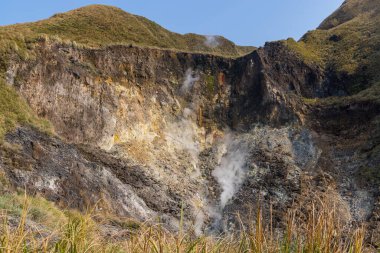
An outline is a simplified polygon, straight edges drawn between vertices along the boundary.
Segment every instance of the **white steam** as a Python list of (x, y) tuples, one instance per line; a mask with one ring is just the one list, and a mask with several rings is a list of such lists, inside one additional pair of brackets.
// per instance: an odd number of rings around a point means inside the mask
[(171, 144), (169, 145), (179, 150), (184, 150), (190, 155), (191, 163), (196, 174), (198, 174), (198, 158), (200, 151), (200, 144), (197, 140), (197, 135), (198, 135), (195, 123), (192, 121), (190, 116), (185, 116), (190, 109), (186, 108), (185, 107), (183, 115), (179, 120), (168, 125), (166, 129), (166, 140)]
[[(194, 198), (192, 204), (194, 209), (193, 213), (195, 218), (194, 223), (194, 231), (197, 236), (199, 236), (203, 234), (204, 233), (204, 229), (208, 229), (209, 232), (213, 232), (216, 231), (215, 229), (220, 227), (220, 222), (222, 218), (222, 214), (221, 210), (219, 206), (217, 208), (215, 205), (211, 205), (205, 195), (197, 193)], [(213, 224), (211, 224), (211, 227), (207, 228), (205, 226), (205, 221), (210, 219), (210, 217), (213, 221)]]
[(185, 78), (183, 84), (180, 89), (181, 93), (184, 94), (188, 93), (192, 88), (195, 85), (193, 84), (199, 80), (199, 76), (195, 74), (191, 68), (187, 69), (187, 70), (185, 74)]
[[(166, 141), (171, 154), (176, 158), (187, 162), (191, 170), (189, 176), (200, 183), (200, 187), (197, 194), (192, 199), (192, 212), (194, 219), (194, 230), (197, 235), (201, 235), (206, 228), (205, 221), (213, 220), (210, 231), (215, 231), (219, 230), (221, 223), (223, 209), (236, 193), (239, 189), (244, 181), (246, 170), (247, 147), (246, 143), (231, 133), (227, 132), (219, 147), (217, 160), (218, 164), (211, 174), (220, 186), (221, 192), (220, 199), (218, 204), (211, 202), (207, 199), (208, 189), (202, 189), (203, 178), (201, 176), (199, 156), (202, 149), (202, 141), (205, 136), (205, 132), (204, 128), (198, 126), (197, 121), (200, 99), (193, 90), (200, 78), (198, 74), (189, 67), (185, 73), (182, 85), (179, 90), (188, 104), (182, 108), (181, 113), (175, 121), (168, 123), (165, 132)], [(218, 43), (217, 38), (213, 36), (209, 36), (207, 40), (210, 46)]]
[[(204, 129), (199, 127), (197, 124), (197, 114), (196, 112), (199, 108), (199, 99), (194, 92), (190, 93), (196, 83), (200, 79), (198, 74), (190, 68), (186, 70), (184, 77), (183, 83), (179, 90), (180, 94), (185, 96), (190, 101), (187, 106), (182, 109), (182, 112), (175, 121), (168, 124), (165, 131), (165, 137), (168, 145), (172, 150), (173, 157), (183, 159), (184, 152), (186, 155), (185, 161), (191, 166), (191, 172), (189, 175), (192, 179), (201, 180), (201, 173), (198, 167), (199, 161), (199, 156), (201, 149), (200, 136), (204, 135)], [(207, 205), (207, 201), (202, 191), (199, 188), (199, 192), (192, 198), (192, 213), (194, 217), (194, 230), (197, 235), (201, 235), (203, 231), (204, 222), (206, 218), (206, 213), (205, 209)]]
[(194, 231), (197, 236), (200, 236), (203, 232), (203, 227), (205, 222), (206, 216), (205, 212), (204, 210), (207, 204), (207, 200), (202, 196), (198, 193), (194, 196), (193, 202), (192, 200), (192, 205), (194, 209), (193, 213), (194, 213), (195, 220), (194, 223)]
[[(201, 129), (197, 125), (197, 115), (194, 111), (197, 109), (197, 105), (196, 101), (199, 100), (195, 97), (191, 99), (194, 101), (190, 104), (190, 108), (183, 108), (182, 113), (177, 120), (168, 124), (165, 131), (166, 141), (170, 147), (174, 148), (173, 154), (177, 155), (177, 151), (182, 150), (189, 154), (190, 160), (193, 170), (192, 177), (196, 178), (200, 176), (200, 172), (198, 167), (200, 150), (199, 135), (203, 133)], [(199, 80), (199, 76), (190, 68), (186, 71), (183, 83), (179, 91), (183, 94), (189, 93), (192, 89), (195, 83)]]
[(204, 42), (206, 46), (213, 48), (214, 48), (220, 45), (220, 44), (219, 40), (217, 36), (207, 35), (205, 37), (205, 42)]
[(220, 198), (220, 207), (223, 209), (228, 202), (235, 194), (239, 189), (244, 181), (245, 176), (246, 172), (246, 166), (247, 150), (244, 143), (235, 140), (231, 134), (227, 134), (224, 139), (222, 147), (222, 156), (219, 165), (213, 170), (212, 174), (219, 184), (222, 190)]

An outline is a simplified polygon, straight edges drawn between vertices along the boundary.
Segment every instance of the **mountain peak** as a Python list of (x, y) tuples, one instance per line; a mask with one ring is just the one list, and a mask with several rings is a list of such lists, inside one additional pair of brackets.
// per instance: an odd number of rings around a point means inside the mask
[(346, 0), (337, 10), (326, 19), (322, 22), (318, 29), (327, 30), (335, 27), (363, 15), (369, 15), (373, 14), (378, 15), (380, 11), (379, 2), (374, 0)]

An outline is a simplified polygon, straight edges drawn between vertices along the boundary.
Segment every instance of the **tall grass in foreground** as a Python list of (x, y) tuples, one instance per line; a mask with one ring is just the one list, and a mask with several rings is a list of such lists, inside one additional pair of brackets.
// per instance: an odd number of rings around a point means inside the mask
[(167, 231), (160, 225), (142, 225), (138, 228), (131, 229), (120, 239), (108, 238), (103, 237), (100, 228), (100, 224), (90, 213), (82, 215), (71, 215), (61, 229), (49, 233), (35, 228), (31, 229), (28, 222), (29, 202), (25, 201), (21, 215), (15, 224), (9, 221), (7, 213), (2, 214), (3, 225), (0, 229), (1, 233), (0, 240), (0, 253), (22, 252), (27, 253), (35, 252), (74, 253), (91, 252), (89, 253), (108, 252), (155, 253), (185, 253), (248, 252), (258, 253), (265, 252), (282, 252), (286, 253), (295, 252), (305, 253), (312, 252), (326, 253), (331, 252), (345, 252), (358, 253), (363, 252), (364, 229), (358, 229), (350, 233), (341, 229), (336, 223), (335, 211), (319, 210), (313, 207), (307, 215), (307, 219), (302, 222), (296, 212), (289, 212), (287, 219), (287, 225), (283, 234), (275, 236), (271, 227), (264, 225), (261, 210), (257, 211), (256, 219), (249, 228), (243, 228), (238, 234), (215, 237), (194, 237), (192, 233), (183, 232), (171, 233)]

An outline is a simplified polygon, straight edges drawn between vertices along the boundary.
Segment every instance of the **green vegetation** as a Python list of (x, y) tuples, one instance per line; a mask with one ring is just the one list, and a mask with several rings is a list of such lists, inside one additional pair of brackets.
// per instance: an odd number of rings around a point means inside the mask
[(349, 0), (337, 11), (324, 21), (318, 29), (307, 33), (298, 43), (291, 39), (283, 42), (288, 47), (309, 63), (315, 63), (340, 75), (346, 75), (350, 76), (350, 86), (348, 90), (352, 95), (369, 87), (373, 84), (380, 80), (380, 10), (380, 6), (375, 1), (369, 0), (360, 1), (358, 0)]
[(324, 64), (324, 60), (317, 50), (310, 45), (303, 42), (304, 41), (296, 42), (294, 39), (290, 38), (282, 42), (293, 51), (297, 53), (304, 61), (310, 64), (317, 64), (322, 65)]
[[(105, 237), (101, 227), (105, 224), (110, 224), (104, 215), (94, 215), (92, 211), (84, 214), (69, 211), (61, 212), (54, 205), (43, 199), (19, 195), (6, 195), (0, 199), (0, 209), (2, 213), (3, 224), (0, 228), (2, 232), (0, 236), (0, 252), (21, 252), (30, 253), (35, 252), (70, 253), (97, 252), (172, 253), (187, 252), (191, 253), (226, 252), (234, 253), (253, 252), (281, 252), (285, 253), (296, 252), (302, 253), (323, 252), (344, 252), (361, 253), (364, 249), (364, 229), (353, 230), (349, 233), (345, 232), (336, 220), (336, 211), (319, 202), (320, 210), (314, 208), (308, 212), (292, 211), (288, 212), (286, 229), (283, 235), (274, 235), (272, 228), (263, 223), (263, 218), (259, 209), (255, 220), (249, 228), (245, 228), (239, 234), (214, 237), (201, 236), (197, 238), (191, 231), (185, 232), (171, 233), (161, 226), (144, 224), (133, 227), (125, 226), (125, 237), (114, 238), (109, 235)], [(36, 216), (32, 214), (36, 210), (40, 213)], [(8, 222), (12, 219), (18, 222)]]
[(206, 37), (201, 35), (191, 34), (180, 35), (167, 30), (155, 23), (143, 17), (130, 14), (118, 8), (101, 5), (92, 5), (64, 13), (57, 14), (48, 19), (32, 23), (19, 24), (0, 28), (0, 34), (11, 30), (20, 33), (24, 36), (31, 38), (35, 38), (42, 35), (54, 36), (64, 40), (73, 41), (86, 46), (97, 47), (118, 44), (130, 44), (142, 46), (147, 46), (178, 50), (183, 51), (208, 53), (232, 57), (243, 55), (253, 51), (255, 47), (240, 47), (228, 40), (220, 36), (216, 37), (218, 44), (217, 46), (208, 46), (206, 42)]
[(350, 96), (338, 97), (333, 96), (325, 98), (302, 98), (303, 102), (307, 104), (313, 105), (334, 106), (342, 106), (351, 104), (356, 103), (371, 103), (380, 105), (380, 82), (377, 82), (368, 88), (361, 91), (355, 94)]
[(332, 14), (325, 20), (322, 23), (319, 27), (319, 29), (326, 30), (336, 27), (359, 16), (360, 14), (378, 10), (379, 7), (377, 1), (367, 0), (349, 0), (344, 2), (344, 4), (340, 7), (338, 11), (336, 11)]
[(32, 111), (24, 100), (21, 99), (17, 93), (13, 88), (9, 86), (0, 78), (0, 140), (2, 140), (5, 134), (11, 130), (18, 125), (28, 125), (33, 126), (43, 131), (48, 132), (52, 132), (51, 128), (50, 123), (46, 120), (38, 118)]
[(213, 75), (207, 75), (205, 79), (206, 83), (207, 91), (209, 95), (212, 95), (214, 92), (215, 87), (216, 83), (216, 79), (215, 78)]
[(29, 54), (30, 52), (27, 48), (27, 42), (31, 41), (25, 37), (31, 37), (30, 33), (25, 30), (21, 30), (19, 31), (10, 27), (0, 27), (0, 78), (4, 78), (4, 74), (7, 69), (8, 61), (12, 55), (17, 55), (21, 60), (25, 60), (29, 58)]

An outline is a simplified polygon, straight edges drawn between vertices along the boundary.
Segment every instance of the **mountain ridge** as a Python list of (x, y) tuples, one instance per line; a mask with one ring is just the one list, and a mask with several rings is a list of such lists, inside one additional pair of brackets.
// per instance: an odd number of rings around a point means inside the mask
[(148, 46), (194, 52), (199, 52), (223, 55), (231, 57), (241, 56), (254, 50), (254, 47), (238, 46), (221, 36), (198, 35), (190, 33), (182, 35), (168, 30), (142, 16), (134, 15), (116, 7), (105, 5), (90, 5), (63, 13), (58, 13), (47, 19), (39, 21), (8, 26), (20, 31), (25, 30), (27, 35), (29, 30), (33, 34), (40, 35), (45, 34), (58, 37), (76, 42), (85, 45), (98, 47), (116, 44), (129, 44), (141, 46)]
[(325, 69), (326, 74), (331, 76), (335, 90), (328, 91), (328, 96), (346, 96), (353, 95), (377, 85), (380, 81), (380, 75), (378, 71), (380, 64), (380, 33), (379, 29), (380, 25), (380, 9), (379, 5), (376, 1), (366, 0), (362, 1), (354, 0), (347, 0), (334, 13), (324, 20), (317, 29), (308, 32), (297, 42), (291, 39), (284, 42), (292, 50), (298, 53), (307, 62), (318, 65)]

